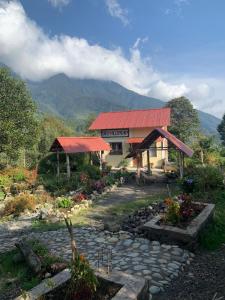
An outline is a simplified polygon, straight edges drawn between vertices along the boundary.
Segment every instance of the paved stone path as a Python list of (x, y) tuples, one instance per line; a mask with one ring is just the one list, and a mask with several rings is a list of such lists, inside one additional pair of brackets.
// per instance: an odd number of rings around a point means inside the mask
[[(129, 233), (123, 231), (113, 234), (107, 231), (99, 231), (94, 228), (74, 228), (75, 236), (80, 253), (84, 254), (95, 268), (98, 266), (98, 255), (103, 251), (105, 252), (103, 266), (107, 266), (107, 254), (111, 248), (112, 254), (112, 268), (132, 274), (141, 276), (149, 280), (150, 289), (149, 287), (150, 295), (164, 291), (164, 287), (168, 285), (173, 278), (177, 277), (179, 273), (187, 262), (189, 265), (194, 255), (186, 250), (181, 249), (177, 246), (173, 246), (161, 244), (157, 241), (152, 241), (142, 238), (135, 238)], [(12, 247), (19, 238), (26, 237), (31, 238), (35, 237), (43, 241), (50, 250), (57, 255), (69, 261), (71, 256), (70, 242), (67, 229), (61, 229), (56, 231), (32, 233), (18, 237), (10, 237), (0, 240), (0, 252), (6, 251)]]

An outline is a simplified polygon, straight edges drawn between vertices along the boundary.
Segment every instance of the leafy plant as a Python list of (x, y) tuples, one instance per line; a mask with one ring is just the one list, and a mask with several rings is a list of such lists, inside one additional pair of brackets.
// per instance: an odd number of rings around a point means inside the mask
[(57, 206), (60, 208), (71, 208), (73, 205), (73, 203), (71, 199), (67, 198), (61, 198), (63, 199), (59, 199), (57, 202)]

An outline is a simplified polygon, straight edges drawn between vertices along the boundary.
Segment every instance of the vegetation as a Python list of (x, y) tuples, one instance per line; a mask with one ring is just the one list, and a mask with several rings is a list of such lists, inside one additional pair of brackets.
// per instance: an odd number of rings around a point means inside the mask
[(26, 210), (34, 211), (36, 204), (36, 200), (34, 196), (28, 193), (24, 193), (16, 196), (11, 200), (8, 201), (5, 206), (4, 211), (4, 215), (9, 215), (13, 214), (14, 216), (18, 216), (23, 212)]
[[(19, 254), (19, 250), (16, 249), (2, 254), (0, 254), (0, 292), (6, 291), (11, 289), (14, 284), (21, 289), (26, 291), (29, 290), (35, 286), (42, 280), (41, 276), (34, 275), (31, 271), (26, 263), (22, 259), (15, 262)], [(41, 260), (43, 268), (47, 271), (51, 266), (51, 265), (55, 263), (61, 262), (63, 260), (50, 254), (46, 247), (39, 241), (35, 239), (32, 240), (27, 240), (30, 246), (34, 252)]]
[(37, 137), (38, 125), (36, 113), (36, 108), (34, 103), (25, 85), (25, 83), (17, 78), (11, 76), (9, 72), (5, 69), (0, 68), (0, 129), (1, 127), (0, 138), (1, 142), (0, 149), (1, 154), (6, 154), (8, 159), (12, 160), (18, 158), (19, 150), (31, 148), (35, 143)]
[(220, 124), (219, 124), (217, 129), (220, 135), (223, 145), (225, 146), (225, 115), (224, 113), (223, 118)]
[(197, 111), (194, 109), (192, 104), (189, 99), (188, 99), (184, 97), (179, 97), (181, 98), (176, 98), (169, 101), (165, 106), (171, 108), (171, 125), (169, 129), (171, 133), (172, 133), (177, 137), (183, 141), (186, 142), (190, 141), (192, 137), (196, 136), (199, 130), (199, 126), (200, 124)]
[(71, 208), (73, 204), (73, 201), (68, 198), (61, 198), (63, 199), (59, 199), (57, 202), (57, 206), (60, 208)]
[(50, 115), (45, 115), (41, 118), (40, 127), (39, 125), (40, 134), (39, 136), (37, 148), (38, 148), (38, 152), (41, 158), (50, 152), (49, 151), (50, 147), (56, 137), (63, 136), (73, 136), (74, 132), (71, 128), (67, 126), (63, 120), (57, 117)]
[(215, 205), (215, 212), (213, 221), (209, 224), (200, 237), (200, 243), (202, 247), (207, 249), (210, 250), (214, 250), (218, 248), (223, 244), (225, 243), (225, 217), (224, 219), (225, 211), (225, 205), (224, 201), (225, 197), (225, 191), (218, 190), (220, 191), (214, 191), (213, 198), (212, 197), (211, 200)]

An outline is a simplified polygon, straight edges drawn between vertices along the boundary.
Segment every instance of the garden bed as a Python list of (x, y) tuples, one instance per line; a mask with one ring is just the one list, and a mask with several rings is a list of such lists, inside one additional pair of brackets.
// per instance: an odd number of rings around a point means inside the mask
[[(109, 275), (101, 270), (95, 272), (101, 284), (94, 296), (93, 300), (106, 300), (110, 299), (117, 300), (148, 300), (148, 287), (147, 283), (144, 279), (117, 271), (112, 271)], [(68, 284), (71, 277), (71, 273), (67, 268), (55, 276), (50, 279), (45, 280), (28, 292), (26, 294), (26, 299), (38, 300), (39, 299), (59, 299), (63, 300), (66, 294), (62, 295), (63, 288)], [(21, 295), (14, 300), (20, 300), (24, 299), (24, 295)], [(57, 291), (59, 291), (61, 298), (58, 298)]]
[[(165, 243), (169, 243), (174, 242), (182, 245), (186, 245), (191, 247), (191, 248), (195, 245), (199, 235), (203, 228), (209, 223), (213, 216), (215, 205), (213, 204), (204, 204), (204, 207), (199, 214), (186, 225), (186, 227), (181, 228), (181, 226), (176, 226), (165, 224), (163, 220), (163, 215), (159, 215), (154, 217), (153, 219), (148, 222), (144, 224), (143, 229), (148, 238), (153, 240), (155, 239)], [(203, 205), (200, 203), (195, 201), (194, 205)]]

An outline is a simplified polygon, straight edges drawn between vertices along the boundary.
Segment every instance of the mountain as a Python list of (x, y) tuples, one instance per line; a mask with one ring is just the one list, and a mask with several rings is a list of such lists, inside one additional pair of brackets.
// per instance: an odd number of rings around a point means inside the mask
[[(63, 74), (59, 74), (46, 80), (39, 82), (28, 82), (28, 86), (34, 99), (38, 104), (41, 111), (48, 112), (69, 120), (78, 119), (83, 119), (90, 114), (97, 114), (103, 111), (113, 111), (133, 109), (141, 109), (162, 107), (166, 104), (161, 100), (140, 95), (123, 87), (115, 82), (87, 79), (73, 79), (68, 77)], [(199, 111), (198, 111), (202, 129), (207, 134), (213, 134), (217, 135), (217, 127), (221, 120), (212, 115)]]

